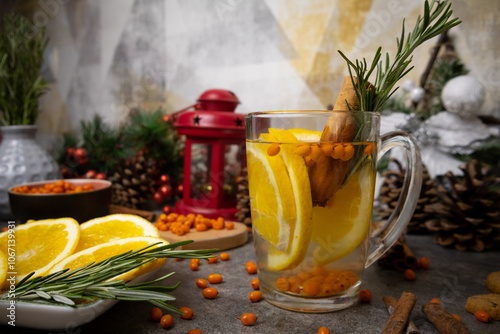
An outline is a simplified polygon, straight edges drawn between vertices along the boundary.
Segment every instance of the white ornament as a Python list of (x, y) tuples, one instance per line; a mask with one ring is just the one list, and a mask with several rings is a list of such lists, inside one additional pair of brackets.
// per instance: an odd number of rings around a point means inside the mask
[(406, 92), (410, 92), (415, 86), (415, 84), (412, 80), (408, 79), (401, 84), (401, 86), (402, 90)]
[(410, 92), (410, 98), (413, 103), (417, 103), (421, 101), (423, 98), (425, 94), (425, 90), (421, 87), (414, 87)]
[(447, 111), (458, 115), (465, 118), (477, 115), (477, 114), (485, 99), (485, 90), (481, 83), (476, 79), (468, 75), (463, 75), (452, 79), (447, 82), (444, 87), (441, 96), (444, 105)]
[(483, 140), (493, 135), (498, 135), (498, 130), (487, 126), (477, 117), (464, 118), (456, 114), (448, 112), (440, 112), (427, 120), (424, 125), (425, 129), (438, 136), (439, 138), (439, 146), (446, 148), (451, 151), (460, 147), (469, 147), (474, 141)]

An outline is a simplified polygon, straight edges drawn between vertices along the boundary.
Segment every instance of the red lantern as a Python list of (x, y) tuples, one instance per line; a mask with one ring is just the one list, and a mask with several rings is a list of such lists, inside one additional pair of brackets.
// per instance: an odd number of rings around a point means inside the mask
[(207, 91), (200, 96), (197, 103), (172, 115), (173, 121), (179, 133), (186, 136), (184, 164), (183, 198), (176, 203), (175, 211), (184, 214), (192, 213), (201, 214), (209, 218), (223, 217), (234, 221), (237, 210), (236, 206), (237, 180), (242, 168), (246, 165), (244, 115), (233, 113), (240, 100), (229, 90), (213, 89)]

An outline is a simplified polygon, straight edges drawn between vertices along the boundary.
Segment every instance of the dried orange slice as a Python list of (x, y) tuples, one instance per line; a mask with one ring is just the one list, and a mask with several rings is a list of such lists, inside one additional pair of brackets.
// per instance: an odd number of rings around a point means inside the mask
[[(78, 243), (80, 232), (80, 227), (77, 221), (71, 218), (61, 218), (57, 219), (52, 219), (42, 220), (21, 225), (15, 228), (15, 244), (16, 260), (15, 262), (16, 282), (18, 282), (28, 274), (34, 272), (34, 276), (41, 276), (45, 274), (56, 264), (73, 253)], [(8, 232), (4, 232), (0, 234), (0, 249), (6, 254), (8, 247)]]
[[(163, 244), (168, 244), (168, 242), (160, 238), (148, 237), (135, 237), (117, 240), (91, 247), (70, 256), (60, 262), (50, 270), (50, 274), (67, 268), (71, 270), (80, 268), (88, 264), (93, 262), (97, 263), (113, 256), (121, 254), (128, 251), (133, 251), (160, 242)], [(129, 281), (155, 269), (162, 266), (166, 262), (166, 258), (161, 259), (156, 259), (128, 272), (115, 277), (109, 280), (120, 280)]]
[(80, 240), (76, 249), (75, 253), (94, 246), (112, 241), (134, 237), (159, 237), (159, 231), (151, 222), (139, 216), (128, 214), (112, 214), (90, 220), (80, 225), (81, 232), (80, 236)]

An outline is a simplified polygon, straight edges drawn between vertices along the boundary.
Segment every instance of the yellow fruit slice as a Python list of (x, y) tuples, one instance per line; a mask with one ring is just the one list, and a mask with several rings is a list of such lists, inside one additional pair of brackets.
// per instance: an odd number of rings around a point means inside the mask
[(350, 181), (334, 194), (325, 207), (313, 206), (313, 225), (312, 240), (318, 244), (313, 253), (314, 260), (317, 265), (322, 266), (337, 260), (351, 253), (364, 239), (368, 235), (373, 205), (373, 194), (375, 178), (371, 163), (368, 163), (352, 176)]
[(0, 289), (3, 287), (6, 282), (8, 269), (8, 261), (7, 257), (4, 252), (0, 250)]
[(289, 129), (291, 130), (287, 130), (292, 133), (296, 138), (299, 142), (318, 142), (320, 141), (322, 132), (303, 129)]
[[(164, 240), (159, 238), (149, 237), (132, 237), (134, 238), (129, 238), (117, 240), (95, 246), (76, 253), (68, 257), (49, 270), (52, 273), (68, 268), (71, 270), (80, 268), (88, 264), (93, 262), (97, 263), (113, 256), (121, 254), (128, 251), (133, 251), (158, 242), (162, 242), (164, 244), (169, 244)], [(109, 280), (120, 280), (129, 281), (161, 266), (165, 263), (166, 258), (162, 259), (156, 259), (142, 266), (115, 277)]]
[(107, 216), (96, 218), (88, 221), (80, 225), (81, 233), (80, 240), (76, 249), (75, 253), (100, 244), (121, 239), (133, 237), (159, 237), (159, 231), (154, 225), (144, 218), (135, 215), (127, 214), (113, 214)]
[[(80, 227), (77, 221), (71, 218), (61, 218), (57, 219), (50, 219), (37, 221), (15, 227), (15, 249), (16, 255), (15, 270), (12, 271), (17, 272), (16, 281), (17, 283), (28, 274), (35, 271), (34, 277), (46, 274), (50, 268), (73, 253), (78, 243), (80, 232)], [(8, 244), (8, 232), (5, 232), (0, 235), (0, 250), (7, 254)]]
[(253, 221), (257, 232), (277, 249), (284, 251), (288, 250), (290, 237), (290, 223), (295, 221), (296, 217), (295, 206), (295, 201), (290, 180), (284, 176), (287, 172), (283, 159), (279, 156), (269, 157), (266, 152), (268, 144), (253, 143), (248, 145), (247, 152), (247, 163), (250, 167), (248, 177), (251, 202), (254, 212)]
[[(256, 182), (267, 183), (263, 178), (266, 174), (268, 178), (286, 185), (286, 189), (276, 187), (273, 195), (270, 191), (265, 197), (269, 198), (274, 195), (281, 204), (276, 207), (269, 207), (269, 214), (265, 220), (255, 219), (257, 233), (262, 229), (271, 234), (268, 238), (276, 235), (276, 229), (280, 233), (278, 239), (283, 238), (282, 234), (288, 233), (288, 247), (285, 249), (277, 247), (269, 250), (267, 261), (268, 270), (283, 270), (295, 267), (302, 262), (306, 254), (310, 239), (312, 228), (310, 223), (312, 203), (307, 169), (302, 158), (294, 154), (295, 146), (282, 144), (278, 155), (271, 157), (267, 156), (262, 148), (258, 154), (251, 147), (250, 151), (251, 159), (259, 160), (264, 169), (259, 172), (257, 168), (254, 175), (249, 175), (249, 182), (252, 176)], [(298, 142), (293, 134), (285, 130), (269, 129), (269, 134), (277, 140), (272, 140), (281, 143), (294, 143)], [(286, 218), (282, 224), (288, 223), (288, 227), (283, 232), (277, 227), (282, 217)], [(263, 189), (255, 188), (255, 193), (250, 195), (258, 196)], [(254, 206), (254, 212), (259, 212), (259, 208)], [(272, 163), (279, 160), (279, 168), (277, 163)], [(274, 227), (271, 231), (270, 225)], [(249, 188), (252, 189), (252, 183)], [(288, 197), (292, 196), (293, 200)]]

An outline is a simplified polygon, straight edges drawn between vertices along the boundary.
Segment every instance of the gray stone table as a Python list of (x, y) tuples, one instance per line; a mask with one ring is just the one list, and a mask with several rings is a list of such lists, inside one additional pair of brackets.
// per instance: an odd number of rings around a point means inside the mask
[[(255, 260), (251, 240), (243, 246), (228, 251), (231, 257), (229, 261), (220, 261), (216, 264), (201, 263), (198, 271), (194, 272), (189, 269), (189, 260), (178, 262), (170, 259), (157, 275), (175, 271), (175, 275), (162, 284), (171, 285), (181, 280), (180, 286), (173, 294), (178, 299), (170, 304), (179, 307), (191, 307), (195, 314), (192, 320), (185, 320), (174, 314), (174, 325), (168, 330), (162, 329), (159, 324), (150, 320), (150, 311), (152, 307), (149, 303), (120, 302), (107, 312), (90, 323), (67, 332), (70, 333), (185, 333), (194, 328), (201, 329), (205, 334), (225, 333), (317, 333), (318, 327), (327, 326), (332, 333), (380, 333), (389, 317), (381, 297), (391, 295), (398, 299), (404, 290), (417, 293), (418, 301), (410, 317), (422, 333), (438, 333), (421, 311), (421, 306), (434, 298), (438, 298), (450, 313), (459, 315), (472, 333), (500, 333), (500, 321), (484, 324), (477, 321), (472, 314), (465, 311), (464, 307), (468, 296), (489, 293), (485, 285), (487, 273), (500, 270), (500, 250), (481, 253), (463, 252), (443, 248), (434, 244), (430, 236), (409, 236), (407, 241), (417, 257), (425, 256), (430, 259), (430, 269), (417, 271), (417, 279), (412, 282), (406, 281), (401, 273), (382, 269), (375, 265), (367, 269), (363, 286), (372, 290), (373, 298), (370, 304), (359, 304), (347, 310), (332, 313), (314, 314), (297, 313), (277, 308), (263, 300), (256, 303), (250, 302), (248, 295), (252, 290), (250, 282), (257, 275), (250, 275), (246, 272), (245, 263), (249, 260)], [(195, 286), (195, 279), (217, 272), (223, 276), (224, 281), (217, 286), (219, 294), (215, 300), (208, 300), (202, 297), (201, 290)], [(238, 318), (245, 312), (253, 312), (258, 318), (256, 325), (251, 327), (242, 326)], [(7, 332), (33, 334), (41, 331), (0, 327), (0, 333)]]

